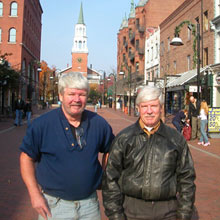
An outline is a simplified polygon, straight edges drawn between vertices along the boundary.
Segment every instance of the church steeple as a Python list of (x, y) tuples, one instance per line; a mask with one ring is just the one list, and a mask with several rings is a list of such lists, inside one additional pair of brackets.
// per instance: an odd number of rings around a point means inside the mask
[(86, 26), (84, 22), (83, 11), (82, 2), (81, 4), (80, 11), (77, 24), (75, 26), (75, 33), (73, 41), (72, 54), (72, 71), (75, 72), (82, 72), (86, 77), (87, 71), (88, 54), (87, 41)]
[(82, 1), (81, 3), (80, 12), (78, 20), (78, 23), (76, 24), (85, 24), (84, 21), (83, 12)]

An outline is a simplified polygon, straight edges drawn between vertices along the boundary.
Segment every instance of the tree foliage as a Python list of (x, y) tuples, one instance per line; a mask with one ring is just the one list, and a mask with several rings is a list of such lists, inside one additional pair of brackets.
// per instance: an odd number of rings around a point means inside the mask
[(19, 82), (19, 72), (11, 68), (7, 60), (7, 57), (11, 55), (11, 54), (6, 53), (2, 55), (0, 53), (0, 79), (1, 85), (3, 85), (7, 88), (16, 88)]

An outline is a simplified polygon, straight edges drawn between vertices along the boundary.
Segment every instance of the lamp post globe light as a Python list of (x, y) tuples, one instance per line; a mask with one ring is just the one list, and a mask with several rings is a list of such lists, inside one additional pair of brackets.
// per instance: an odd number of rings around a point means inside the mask
[[(194, 63), (196, 59), (197, 69), (197, 99), (200, 100), (200, 61), (200, 25), (198, 21), (196, 26), (195, 24), (194, 24), (187, 20), (182, 22), (177, 26), (176, 25), (175, 32), (175, 36), (172, 40), (170, 44), (170, 45), (175, 46), (180, 46), (184, 45), (180, 37), (179, 38), (179, 34), (183, 25), (186, 24), (187, 24), (189, 29), (191, 30), (192, 28), (192, 33), (194, 36), (193, 48), (194, 52)], [(196, 47), (197, 44), (197, 49)]]

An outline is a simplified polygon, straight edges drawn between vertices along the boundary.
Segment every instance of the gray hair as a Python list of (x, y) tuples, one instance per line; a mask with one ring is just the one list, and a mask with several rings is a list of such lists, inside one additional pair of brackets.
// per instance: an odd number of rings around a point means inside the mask
[(145, 86), (141, 88), (140, 89), (137, 96), (136, 100), (136, 104), (139, 105), (140, 103), (149, 101), (159, 99), (160, 105), (163, 105), (164, 104), (164, 100), (163, 96), (162, 91), (161, 89), (155, 86)]
[(89, 84), (87, 78), (82, 75), (81, 73), (77, 72), (68, 72), (70, 73), (63, 74), (59, 79), (58, 86), (58, 90), (59, 94), (63, 94), (65, 88), (70, 88), (86, 90), (88, 95), (89, 91)]

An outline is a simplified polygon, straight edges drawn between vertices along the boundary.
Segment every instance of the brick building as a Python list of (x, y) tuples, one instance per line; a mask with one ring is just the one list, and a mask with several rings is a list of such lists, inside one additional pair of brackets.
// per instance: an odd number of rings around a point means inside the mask
[[(166, 77), (177, 74), (181, 77), (176, 78), (167, 83), (167, 105), (168, 111), (172, 112), (184, 108), (188, 101), (188, 98), (190, 94), (197, 95), (196, 87), (197, 87), (197, 53), (198, 52), (197, 45), (197, 24), (200, 23), (200, 64), (202, 91), (202, 98), (207, 100), (210, 104), (212, 94), (209, 74), (211, 70), (210, 66), (214, 63), (214, 33), (210, 28), (210, 22), (214, 17), (214, 0), (186, 0), (160, 24), (160, 72), (162, 77)], [(180, 30), (179, 35), (185, 45), (182, 46), (171, 46), (170, 44), (174, 36), (174, 31), (177, 26)], [(193, 85), (195, 89), (193, 93)]]
[[(121, 88), (120, 89), (120, 94), (124, 95), (126, 99), (131, 96), (134, 98), (136, 89), (138, 86), (144, 83), (145, 61), (145, 50), (146, 30), (150, 28), (157, 28), (162, 21), (181, 4), (184, 0), (177, 1), (175, 0), (168, 0), (164, 1), (160, 0), (140, 0), (135, 8), (134, 3), (135, 1), (131, 0), (131, 7), (128, 19), (125, 17), (123, 20), (117, 36), (117, 72), (119, 81), (117, 87)], [(129, 103), (131, 104), (131, 100)]]
[(7, 57), (11, 67), (12, 68), (20, 72), (20, 79), (18, 83), (16, 91), (7, 91), (7, 95), (6, 100), (8, 106), (12, 106), (13, 101), (19, 93), (21, 94), (23, 99), (29, 98), (32, 99), (33, 103), (37, 103), (39, 91), (38, 84), (39, 75), (38, 68), (38, 64), (40, 59), (41, 39), (42, 19), (42, 15), (43, 11), (39, 0), (22, 0), (18, 1), (12, 0), (0, 0), (0, 54), (11, 53), (12, 55)]

